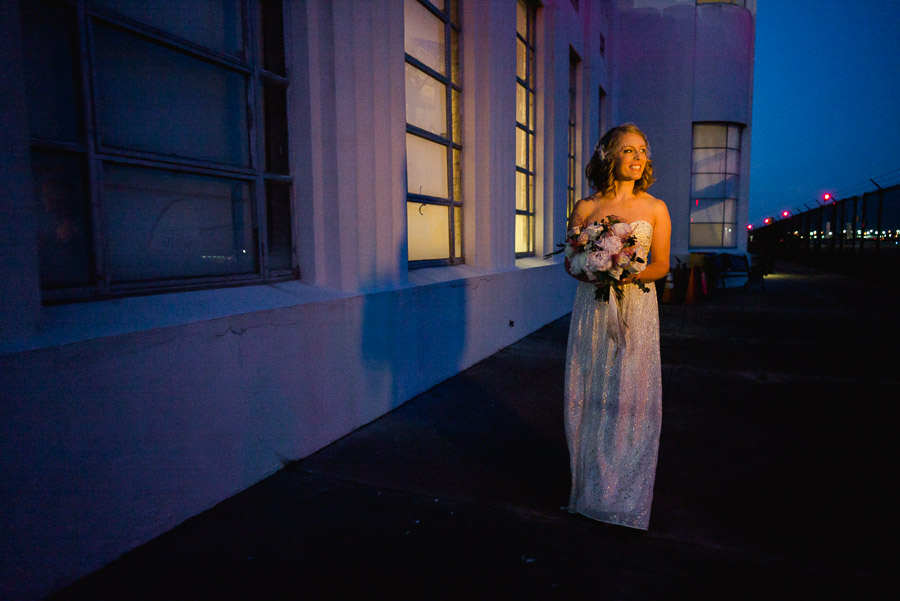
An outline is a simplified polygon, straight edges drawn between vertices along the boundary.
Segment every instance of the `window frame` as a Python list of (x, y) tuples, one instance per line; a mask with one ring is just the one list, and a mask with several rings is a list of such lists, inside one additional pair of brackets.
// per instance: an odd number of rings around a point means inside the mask
[[(517, 240), (519, 216), (526, 218), (527, 230), (526, 250), (514, 252), (516, 258), (535, 256), (536, 236), (536, 146), (537, 141), (536, 130), (537, 103), (536, 80), (536, 38), (537, 6), (532, 0), (517, 0), (517, 11), (524, 8), (526, 16), (526, 32), (524, 38), (519, 30), (517, 17), (516, 35), (517, 45), (521, 42), (525, 47), (525, 79), (519, 77), (518, 56), (518, 49), (517, 56), (516, 81), (517, 89), (516, 99), (518, 104), (518, 85), (525, 89), (525, 123), (518, 121), (518, 105), (516, 109), (516, 135), (517, 141), (520, 131), (525, 133), (525, 166), (518, 165), (518, 142), (516, 150), (515, 166), (517, 174), (522, 174), (525, 178), (525, 209), (520, 209), (517, 198), (515, 214), (514, 240)], [(518, 197), (518, 183), (516, 193)]]
[[(708, 249), (713, 248), (732, 249), (739, 247), (737, 226), (740, 198), (740, 158), (743, 130), (744, 126), (740, 123), (711, 121), (692, 122), (692, 150), (689, 210), (689, 222), (688, 243), (690, 249)], [(734, 177), (734, 195), (721, 194), (702, 198), (695, 195), (694, 180), (696, 175), (721, 175), (724, 193), (729, 175)], [(723, 206), (722, 221), (695, 221), (695, 208), (702, 201), (733, 202), (732, 221), (725, 221), (727, 204)], [(695, 225), (721, 225), (720, 238), (720, 245), (693, 245), (692, 234)], [(724, 150), (722, 170), (697, 170), (697, 162), (696, 155), (698, 150)], [(724, 129), (724, 146), (712, 145), (697, 146), (697, 125), (720, 127)], [(736, 151), (736, 166), (730, 170), (728, 156), (729, 151)], [(727, 226), (731, 226), (732, 244), (725, 244)], [(732, 132), (736, 132), (737, 142), (732, 145)]]
[[(428, 0), (409, 0), (416, 2), (442, 21), (444, 29), (444, 67), (446, 75), (440, 73), (405, 51), (404, 65), (410, 65), (444, 85), (445, 89), (445, 115), (448, 138), (406, 122), (406, 135), (414, 135), (447, 148), (446, 168), (448, 192), (447, 198), (411, 192), (407, 187), (405, 204), (434, 205), (448, 207), (448, 226), (449, 254), (448, 258), (424, 259), (407, 259), (408, 269), (460, 264), (464, 262), (464, 248), (462, 234), (462, 153), (463, 149), (462, 138), (461, 108), (462, 98), (461, 23), (459, 6), (460, 0), (445, 0), (444, 10), (439, 9)], [(454, 109), (454, 91), (458, 103)], [(456, 48), (454, 53), (454, 34)]]
[[(44, 304), (263, 283), (298, 278), (290, 168), (287, 140), (288, 121), (287, 106), (290, 91), (289, 48), (284, 2), (276, 1), (275, 24), (282, 42), (279, 46), (282, 73), (267, 69), (263, 40), (267, 16), (263, 16), (264, 0), (240, 0), (241, 50), (234, 55), (205, 46), (116, 12), (90, 0), (49, 0), (50, 4), (72, 8), (74, 15), (71, 63), (76, 81), (75, 96), (80, 105), (80, 142), (29, 137), (31, 153), (61, 154), (77, 157), (81, 165), (85, 202), (89, 204), (90, 268), (91, 285), (51, 287), (41, 284)], [(245, 83), (241, 96), (246, 104), (247, 163), (243, 165), (105, 144), (101, 137), (98, 102), (100, 97), (98, 27), (105, 27), (178, 54), (240, 75)], [(114, 281), (110, 272), (109, 225), (106, 221), (103, 174), (105, 166), (117, 165), (152, 170), (164, 173), (214, 177), (223, 182), (232, 181), (247, 184), (252, 221), (247, 232), (255, 244), (255, 268), (254, 272), (197, 276), (168, 275), (164, 277), (142, 280)], [(270, 205), (267, 189), (283, 184), (288, 203), (290, 269), (270, 267), (268, 222)], [(284, 168), (274, 173), (267, 164), (266, 112), (263, 104), (266, 84), (282, 90), (284, 95), (284, 113), (279, 116), (284, 133)]]
[(579, 147), (577, 133), (577, 120), (579, 93), (579, 68), (581, 60), (574, 49), (570, 47), (569, 58), (568, 119), (567, 129), (568, 133), (567, 148), (567, 216), (571, 214), (578, 199), (578, 192), (580, 180), (578, 155)]

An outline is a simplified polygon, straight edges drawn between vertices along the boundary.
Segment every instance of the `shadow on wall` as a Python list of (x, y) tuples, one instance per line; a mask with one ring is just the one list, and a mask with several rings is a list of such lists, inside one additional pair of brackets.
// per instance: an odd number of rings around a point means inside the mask
[(467, 306), (465, 281), (450, 282), (371, 294), (365, 297), (362, 313), (361, 344), (362, 362), (368, 373), (363, 386), (362, 403), (368, 398), (391, 398), (391, 410), (414, 396), (459, 372), (466, 343)]

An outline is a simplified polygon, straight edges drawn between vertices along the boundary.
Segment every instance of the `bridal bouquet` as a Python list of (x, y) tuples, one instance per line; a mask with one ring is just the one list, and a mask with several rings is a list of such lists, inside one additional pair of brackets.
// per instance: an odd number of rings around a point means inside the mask
[[(582, 228), (578, 227), (574, 228), (567, 233), (565, 243), (557, 245), (562, 249), (546, 256), (564, 252), (569, 261), (569, 272), (573, 275), (583, 275), (596, 286), (596, 297), (598, 301), (608, 301), (611, 288), (619, 301), (623, 296), (623, 285), (619, 279), (625, 274), (642, 272), (646, 266), (647, 251), (635, 238), (632, 226), (618, 217), (610, 215), (599, 222), (595, 222)], [(641, 281), (634, 282), (644, 292), (649, 292), (649, 288)]]

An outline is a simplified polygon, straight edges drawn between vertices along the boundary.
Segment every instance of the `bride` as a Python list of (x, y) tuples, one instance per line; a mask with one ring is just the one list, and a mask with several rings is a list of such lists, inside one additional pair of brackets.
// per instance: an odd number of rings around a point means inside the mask
[[(655, 285), (645, 294), (634, 282), (649, 283), (665, 277), (669, 270), (671, 221), (665, 203), (645, 192), (654, 181), (648, 139), (634, 124), (626, 123), (610, 130), (601, 139), (584, 171), (596, 193), (577, 202), (569, 219), (569, 228), (585, 226), (613, 215), (630, 224), (637, 241), (651, 252), (645, 270), (622, 277), (624, 295), (618, 302), (611, 293), (609, 301), (596, 301), (594, 286), (581, 274), (574, 276), (581, 281), (576, 292), (569, 332), (565, 381), (565, 426), (570, 456), (571, 492), (568, 510), (604, 522), (646, 530), (649, 524), (661, 421), (661, 384), (658, 313)], [(619, 327), (609, 328), (613, 333), (624, 331), (624, 337), (608, 334), (607, 318), (619, 321)]]

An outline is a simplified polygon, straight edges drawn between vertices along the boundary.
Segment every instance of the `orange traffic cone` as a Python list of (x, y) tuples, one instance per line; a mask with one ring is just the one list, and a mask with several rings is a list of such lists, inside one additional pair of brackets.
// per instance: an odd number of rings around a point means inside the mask
[(698, 269), (696, 266), (691, 268), (684, 302), (686, 304), (693, 304), (698, 300), (696, 292), (697, 292), (698, 279), (696, 276)]

